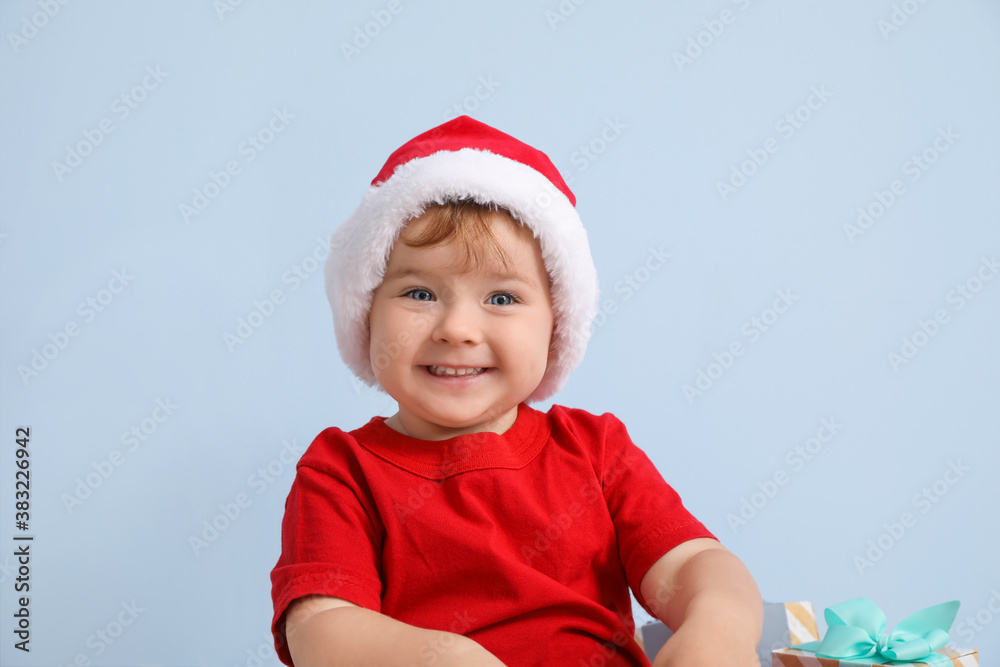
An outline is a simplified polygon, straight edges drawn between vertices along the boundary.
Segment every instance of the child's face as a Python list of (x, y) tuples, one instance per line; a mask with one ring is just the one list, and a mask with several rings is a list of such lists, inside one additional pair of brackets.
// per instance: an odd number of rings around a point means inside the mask
[[(417, 249), (398, 240), (391, 251), (383, 283), (375, 290), (370, 314), (371, 360), (376, 379), (399, 404), (399, 413), (386, 423), (416, 438), (438, 440), (465, 433), (484, 431), (502, 432), (515, 422), (517, 405), (532, 393), (545, 373), (554, 319), (547, 275), (537, 241), (517, 235), (512, 218), (498, 211), (492, 215), (492, 230), (510, 259), (509, 269), (490, 252), (482, 252), (482, 261), (470, 271), (463, 271), (464, 249), (454, 242)], [(400, 238), (412, 238), (425, 223), (419, 217), (406, 225)]]

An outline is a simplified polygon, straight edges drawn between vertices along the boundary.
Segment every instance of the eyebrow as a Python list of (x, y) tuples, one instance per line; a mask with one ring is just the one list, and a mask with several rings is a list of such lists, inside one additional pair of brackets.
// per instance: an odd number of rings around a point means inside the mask
[[(520, 282), (531, 287), (537, 287), (536, 282), (517, 272), (512, 271), (492, 271), (486, 272), (487, 276), (501, 281), (506, 280)], [(383, 281), (387, 281), (399, 279), (411, 276), (420, 277), (426, 275), (426, 272), (415, 268), (403, 266), (387, 272), (383, 277)]]

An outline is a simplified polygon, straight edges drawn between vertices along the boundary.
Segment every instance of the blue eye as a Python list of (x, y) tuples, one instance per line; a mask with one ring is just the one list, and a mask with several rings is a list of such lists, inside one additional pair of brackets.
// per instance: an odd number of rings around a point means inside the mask
[(499, 292), (491, 295), (489, 303), (492, 305), (503, 306), (511, 305), (517, 302), (518, 300), (516, 296), (507, 292)]
[(428, 290), (420, 288), (416, 288), (409, 291), (405, 294), (414, 300), (421, 301), (429, 301), (433, 300), (433, 296)]

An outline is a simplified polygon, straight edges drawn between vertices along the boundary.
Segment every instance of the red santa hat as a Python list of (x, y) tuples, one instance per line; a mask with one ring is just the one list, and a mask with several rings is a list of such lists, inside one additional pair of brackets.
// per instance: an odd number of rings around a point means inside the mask
[(540, 384), (527, 400), (540, 401), (557, 392), (583, 357), (598, 304), (598, 281), (585, 230), (575, 208), (576, 199), (546, 154), (494, 128), (463, 115), (415, 137), (393, 153), (372, 182), (358, 209), (332, 235), (325, 269), (326, 291), (332, 310), (339, 352), (350, 369), (366, 384), (378, 386), (370, 360), (369, 314), (373, 291), (381, 284), (391, 250), (406, 222), (421, 215), (428, 205), (466, 199), (501, 207), (531, 230), (539, 243), (544, 264), (551, 279), (555, 325), (551, 358)]

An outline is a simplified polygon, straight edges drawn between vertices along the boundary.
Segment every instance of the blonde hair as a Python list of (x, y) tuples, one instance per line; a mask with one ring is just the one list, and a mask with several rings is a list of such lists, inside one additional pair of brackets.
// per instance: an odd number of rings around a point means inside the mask
[(430, 247), (455, 242), (465, 251), (465, 259), (459, 270), (470, 271), (480, 265), (488, 252), (502, 263), (505, 268), (510, 269), (510, 259), (494, 233), (491, 224), (499, 218), (512, 224), (517, 236), (524, 239), (533, 239), (533, 234), (529, 228), (517, 220), (504, 208), (490, 204), (482, 204), (470, 199), (460, 199), (439, 204), (434, 203), (427, 206), (419, 218), (424, 224), (419, 233), (408, 235), (405, 226), (398, 239), (408, 246), (416, 248)]

